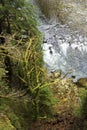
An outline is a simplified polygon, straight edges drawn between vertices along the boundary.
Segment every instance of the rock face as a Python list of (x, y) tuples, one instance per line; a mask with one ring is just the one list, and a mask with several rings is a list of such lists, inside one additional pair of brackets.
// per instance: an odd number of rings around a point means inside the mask
[(87, 0), (77, 0), (79, 1), (75, 0), (40, 0), (39, 2), (40, 8), (41, 6), (42, 11), (45, 15), (47, 17), (53, 21), (55, 19), (56, 21), (60, 20), (63, 23), (67, 23), (71, 28), (75, 29), (79, 29), (80, 31), (87, 32)]

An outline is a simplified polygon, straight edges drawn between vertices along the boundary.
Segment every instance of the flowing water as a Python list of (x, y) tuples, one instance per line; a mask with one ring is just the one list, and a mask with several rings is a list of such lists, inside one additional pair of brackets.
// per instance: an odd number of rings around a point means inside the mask
[[(87, 77), (87, 36), (85, 32), (84, 34), (84, 31), (73, 30), (66, 24), (62, 24), (58, 18), (59, 17), (55, 18), (57, 17), (52, 13), (49, 19), (42, 13), (39, 7), (38, 6), (39, 23), (40, 21), (39, 30), (42, 32), (43, 36), (43, 44), (44, 60), (46, 68), (50, 71), (61, 70), (63, 74), (70, 73), (66, 76), (69, 77), (74, 77), (74, 81), (76, 81), (80, 78), (82, 78)], [(53, 10), (51, 11), (54, 12)]]

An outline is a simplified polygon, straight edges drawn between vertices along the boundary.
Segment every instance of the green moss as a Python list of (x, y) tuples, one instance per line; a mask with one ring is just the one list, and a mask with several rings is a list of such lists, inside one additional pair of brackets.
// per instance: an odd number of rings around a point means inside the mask
[[(28, 118), (29, 114), (28, 116), (29, 109), (26, 108), (27, 104), (23, 104), (25, 103), (24, 100), (20, 101), (18, 100), (14, 101), (13, 99), (0, 98), (0, 112), (4, 114), (1, 114), (0, 117), (7, 117), (8, 118), (10, 123), (13, 127), (14, 128), (16, 128), (11, 130), (16, 130), (14, 129), (19, 130), (28, 130), (29, 125), (27, 121), (27, 117), (29, 121), (29, 116)], [(4, 124), (1, 122), (3, 120), (0, 119), (0, 124)], [(0, 126), (0, 130), (5, 130), (3, 129), (5, 128), (2, 129)], [(9, 129), (5, 129), (6, 130), (10, 130), (10, 127)], [(4, 115), (6, 116), (3, 116)]]
[(16, 129), (11, 123), (8, 117), (2, 113), (0, 113), (0, 130), (16, 130)]

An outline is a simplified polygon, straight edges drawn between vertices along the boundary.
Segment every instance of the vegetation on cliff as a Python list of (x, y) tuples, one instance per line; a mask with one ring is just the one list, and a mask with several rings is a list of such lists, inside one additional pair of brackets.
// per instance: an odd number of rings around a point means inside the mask
[[(7, 122), (7, 128), (5, 128), (1, 125), (0, 128), (3, 130), (11, 129), (12, 130), (18, 129), (19, 130), (28, 130), (29, 125), (27, 120), (36, 120), (40, 118), (46, 118), (52, 116), (52, 105), (54, 104), (54, 100), (52, 92), (49, 87), (46, 74), (44, 69), (43, 66), (43, 57), (41, 44), (42, 42), (42, 37), (40, 33), (37, 28), (37, 24), (38, 25), (35, 11), (36, 11), (30, 1), (28, 3), (23, 0), (19, 1), (17, 0), (13, 1), (9, 0), (1, 0), (0, 3), (0, 11), (1, 9), (0, 16), (0, 110), (2, 115), (1, 117), (5, 118), (6, 122)], [(1, 121), (5, 120), (4, 119), (0, 120), (0, 124), (2, 124), (5, 123)]]
[[(32, 130), (31, 127), (33, 121), (45, 119), (50, 125), (49, 118), (54, 116), (57, 121), (57, 124), (60, 119), (61, 118), (57, 118), (62, 114), (60, 113), (66, 113), (64, 109), (68, 110), (70, 108), (69, 112), (71, 112), (74, 107), (78, 105), (79, 99), (77, 86), (72, 81), (72, 79), (67, 79), (69, 80), (59, 77), (54, 78), (56, 77), (55, 76), (51, 77), (48, 78), (46, 70), (44, 68), (42, 48), (41, 46), (43, 38), (37, 27), (38, 25), (36, 11), (30, 0), (27, 2), (23, 0), (0, 0), (0, 129), (3, 130), (26, 130), (30, 129)], [(81, 110), (80, 114), (85, 120), (87, 115), (86, 111), (87, 105), (86, 106), (87, 93), (84, 92), (86, 90), (83, 90), (84, 94), (85, 93), (84, 99), (82, 101), (81, 106)], [(55, 96), (53, 94), (54, 92)]]

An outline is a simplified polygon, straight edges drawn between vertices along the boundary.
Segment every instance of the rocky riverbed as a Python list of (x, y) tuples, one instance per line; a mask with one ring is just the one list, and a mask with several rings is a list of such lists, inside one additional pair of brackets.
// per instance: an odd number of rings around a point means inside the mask
[(60, 22), (50, 19), (52, 20), (48, 20), (42, 13), (39, 13), (39, 17), (40, 23), (39, 30), (42, 32), (43, 36), (43, 45), (44, 59), (45, 65), (50, 71), (61, 70), (63, 75), (64, 74), (69, 73), (67, 76), (68, 77), (73, 77), (75, 82), (79, 79), (82, 78), (86, 78), (87, 76), (87, 42), (87, 38), (86, 34), (80, 31), (75, 31), (71, 30), (69, 26), (65, 24), (61, 24)]

